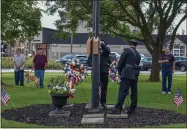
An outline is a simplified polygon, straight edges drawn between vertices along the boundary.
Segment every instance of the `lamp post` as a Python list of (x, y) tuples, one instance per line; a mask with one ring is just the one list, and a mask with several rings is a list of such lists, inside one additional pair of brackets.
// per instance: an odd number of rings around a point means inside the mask
[[(91, 108), (93, 109), (97, 109), (99, 106), (99, 90), (100, 74), (100, 55), (94, 55), (93, 53), (92, 58), (92, 95)], [(100, 0), (92, 0), (93, 2), (93, 35), (91, 36), (95, 37), (99, 37), (100, 27), (99, 28), (100, 20)]]

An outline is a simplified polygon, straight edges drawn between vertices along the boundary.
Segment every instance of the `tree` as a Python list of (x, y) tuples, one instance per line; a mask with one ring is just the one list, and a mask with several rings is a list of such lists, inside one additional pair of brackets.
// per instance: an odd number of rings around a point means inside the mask
[[(159, 81), (160, 64), (158, 64), (159, 54), (160, 56), (164, 43), (164, 39), (167, 32), (171, 30), (170, 27), (173, 23), (174, 19), (180, 14), (184, 14), (184, 15), (172, 30), (172, 38), (170, 46), (172, 48), (175, 36), (176, 36), (176, 32), (181, 24), (187, 17), (186, 7), (184, 7), (186, 0), (164, 0), (166, 1), (158, 0), (102, 0), (100, 9), (101, 13), (101, 17), (100, 22), (101, 32), (108, 33), (116, 35), (120, 35), (126, 39), (138, 36), (130, 31), (128, 24), (139, 28), (141, 35), (137, 35), (142, 37), (145, 45), (147, 49), (152, 56), (153, 60), (152, 64), (152, 69), (151, 74), (149, 80), (152, 81)], [(64, 34), (65, 29), (75, 33), (76, 29), (79, 24), (79, 21), (86, 21), (87, 24), (83, 27), (87, 28), (92, 27), (92, 2), (87, 0), (72, 1), (64, 0), (62, 1), (56, 1), (52, 3), (49, 0), (46, 4), (48, 8), (46, 11), (51, 14), (58, 12), (60, 16), (60, 20), (56, 21), (56, 25), (58, 29), (58, 32)], [(70, 21), (68, 24), (63, 25), (62, 22), (64, 16), (68, 17)], [(153, 39), (152, 33), (154, 30), (158, 30), (158, 35), (156, 39), (157, 40)]]
[(31, 39), (38, 34), (38, 32), (41, 28), (41, 23), (40, 19), (42, 15), (41, 13), (41, 9), (40, 9), (37, 7), (36, 6), (37, 2), (30, 0), (32, 1), (26, 0), (2, 0), (1, 3), (2, 7), (1, 18), (1, 34), (2, 40), (6, 41), (9, 43), (15, 43), (13, 42), (17, 39), (24, 41), (25, 40)]
[(41, 9), (40, 9), (37, 7), (36, 6), (37, 2), (36, 1), (28, 0), (2, 0), (1, 3), (2, 10), (1, 13), (1, 37), (2, 41), (5, 41), (13, 46), (16, 40), (18, 39), (22, 41), (28, 40), (32, 40), (34, 36), (38, 35), (38, 32), (41, 28), (41, 22), (40, 20), (42, 15), (41, 13)]

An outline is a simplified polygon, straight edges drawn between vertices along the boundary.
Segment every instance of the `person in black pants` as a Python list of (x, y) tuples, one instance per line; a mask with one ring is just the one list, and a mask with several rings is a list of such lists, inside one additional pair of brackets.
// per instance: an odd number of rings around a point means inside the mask
[(128, 94), (129, 90), (130, 87), (131, 89), (131, 104), (127, 112), (129, 114), (134, 113), (137, 106), (137, 100), (138, 96), (137, 91), (137, 85), (139, 73), (139, 66), (141, 58), (140, 54), (139, 53), (136, 49), (138, 42), (134, 40), (130, 41), (129, 42), (130, 48), (125, 48), (123, 53), (122, 54), (118, 63), (118, 70), (120, 77), (121, 80), (119, 89), (118, 98), (117, 105), (116, 103), (114, 110), (110, 113), (113, 114), (121, 114), (121, 112), (125, 99)]
[[(109, 68), (110, 64), (109, 64), (110, 62), (109, 61), (110, 49), (107, 44), (103, 41), (100, 41), (100, 79), (101, 89), (101, 93), (100, 102), (103, 108), (106, 109), (106, 104), (107, 88), (108, 84)], [(92, 64), (92, 55), (90, 54), (88, 58), (88, 66), (90, 66), (91, 68)]]

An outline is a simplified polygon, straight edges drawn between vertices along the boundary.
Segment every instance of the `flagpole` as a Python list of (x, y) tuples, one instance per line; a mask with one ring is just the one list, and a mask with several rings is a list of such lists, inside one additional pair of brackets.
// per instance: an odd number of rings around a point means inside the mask
[(178, 106), (176, 106), (177, 108), (177, 114), (178, 112)]
[(10, 101), (16, 111), (17, 111), (16, 107), (15, 106), (11, 100), (10, 98)]

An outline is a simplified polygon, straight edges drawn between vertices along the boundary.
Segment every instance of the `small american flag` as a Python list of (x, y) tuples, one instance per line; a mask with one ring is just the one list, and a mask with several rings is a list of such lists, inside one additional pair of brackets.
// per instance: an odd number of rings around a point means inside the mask
[(178, 106), (183, 103), (183, 99), (180, 89), (178, 89), (177, 88), (176, 93), (174, 97), (174, 103)]
[(1, 92), (1, 96), (2, 102), (5, 104), (3, 105), (9, 106), (7, 104), (10, 99), (10, 97), (6, 92), (4, 89), (5, 88), (2, 88)]

